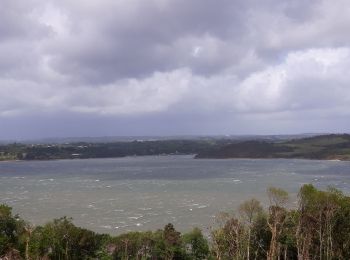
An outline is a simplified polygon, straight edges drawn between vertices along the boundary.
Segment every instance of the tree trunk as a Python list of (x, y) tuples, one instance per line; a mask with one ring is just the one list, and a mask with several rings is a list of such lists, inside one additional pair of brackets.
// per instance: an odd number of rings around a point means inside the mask
[(251, 229), (249, 226), (248, 234), (248, 238), (247, 253), (247, 260), (250, 260), (250, 247), (251, 233)]
[(29, 242), (30, 238), (28, 236), (26, 239), (25, 255), (25, 259), (28, 260), (29, 260)]
[(319, 223), (320, 227), (319, 228), (319, 236), (320, 244), (319, 255), (319, 259), (322, 260), (322, 255), (323, 245), (322, 230), (322, 213), (320, 210)]
[(276, 249), (276, 231), (277, 233), (276, 229), (277, 229), (276, 225), (274, 225), (271, 230), (272, 235), (269, 249), (267, 259), (269, 260), (273, 260), (275, 259)]
[(68, 240), (67, 238), (65, 251), (66, 259), (66, 260), (70, 259), (68, 257)]

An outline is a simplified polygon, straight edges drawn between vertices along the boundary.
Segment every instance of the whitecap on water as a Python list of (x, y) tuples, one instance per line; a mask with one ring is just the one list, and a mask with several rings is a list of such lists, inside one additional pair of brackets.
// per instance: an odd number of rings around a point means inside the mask
[(106, 229), (112, 229), (112, 226), (108, 225), (103, 225), (98, 227)]
[(159, 213), (151, 212), (146, 215), (151, 216), (156, 216), (161, 215)]
[(128, 227), (130, 225), (123, 225), (119, 226), (115, 226), (114, 228), (116, 229)]
[(198, 203), (194, 203), (190, 204), (185, 205), (191, 207), (198, 206), (200, 205)]
[(146, 211), (152, 210), (152, 208), (138, 208), (139, 210)]
[(128, 219), (132, 219), (136, 220), (141, 218), (144, 216), (131, 216), (133, 217), (128, 217)]
[(51, 181), (51, 182), (55, 180), (51, 178), (52, 179), (40, 179), (39, 182), (50, 181)]

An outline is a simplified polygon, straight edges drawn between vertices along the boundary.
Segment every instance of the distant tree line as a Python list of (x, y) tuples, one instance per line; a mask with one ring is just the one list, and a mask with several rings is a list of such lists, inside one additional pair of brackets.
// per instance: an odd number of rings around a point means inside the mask
[(124, 142), (102, 143), (81, 143), (59, 144), (42, 144), (32, 145), (18, 144), (0, 145), (0, 160), (9, 160), (13, 159), (22, 160), (40, 160), (63, 159), (72, 159), (103, 158), (107, 158), (131, 156), (160, 155), (183, 154), (196, 154), (205, 150), (212, 149), (212, 147), (221, 146), (230, 142), (229, 140), (161, 140), (159, 141), (140, 141)]
[(288, 158), (330, 160), (330, 159), (345, 160), (350, 160), (350, 134), (331, 134), (329, 135), (324, 135), (298, 139), (278, 141), (273, 142), (264, 140), (250, 140), (231, 143), (220, 146), (214, 146), (208, 149), (200, 151), (196, 156), (196, 158)]
[(13, 214), (11, 208), (5, 205), (0, 205), (0, 259), (135, 259), (238, 259), (270, 259), (294, 259), (298, 260), (317, 259), (350, 259), (350, 198), (332, 187), (325, 191), (318, 190), (313, 185), (304, 185), (299, 191), (297, 208), (289, 210), (286, 206), (289, 199), (287, 192), (281, 189), (272, 187), (267, 190), (269, 201), (269, 207), (265, 210), (257, 199), (251, 199), (241, 204), (236, 214), (222, 213), (217, 217), (217, 225), (211, 229), (210, 237), (205, 237), (197, 227), (184, 235), (177, 231), (172, 224), (167, 224), (163, 229), (152, 232), (131, 232), (116, 236), (96, 233), (86, 229), (75, 226), (69, 218), (65, 217), (54, 220), (42, 226), (35, 227)]
[(350, 160), (350, 135), (346, 134), (331, 134), (291, 140), (270, 140), (256, 139), (250, 140), (216, 139), (170, 140), (165, 140), (145, 141), (139, 140), (124, 142), (94, 143), (86, 143), (82, 142), (78, 143), (56, 144), (37, 144), (33, 145), (17, 144), (0, 145), (0, 160), (36, 160), (69, 159), (106, 158), (133, 156), (158, 155), (185, 154), (195, 154), (197, 158), (290, 158)]

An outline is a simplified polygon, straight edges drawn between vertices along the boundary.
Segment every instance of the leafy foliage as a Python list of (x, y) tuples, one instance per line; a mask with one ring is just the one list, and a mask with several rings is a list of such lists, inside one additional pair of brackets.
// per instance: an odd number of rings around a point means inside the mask
[(34, 144), (28, 145), (15, 143), (6, 145), (0, 145), (0, 160), (48, 160), (52, 159), (101, 158), (132, 156), (156, 155), (168, 154), (196, 154), (196, 158), (294, 158), (317, 159), (329, 159), (350, 160), (350, 135), (346, 134), (333, 134), (290, 140), (273, 140), (275, 139), (251, 140), (221, 139), (217, 138), (177, 140), (165, 140), (145, 141), (139, 140), (124, 142), (91, 143), (85, 142), (58, 144)]
[(298, 208), (289, 210), (285, 205), (289, 195), (282, 189), (271, 187), (267, 191), (271, 203), (265, 211), (256, 199), (252, 199), (245, 202), (239, 207), (239, 217), (223, 212), (218, 219), (218, 225), (211, 230), (210, 237), (205, 237), (200, 229), (196, 228), (185, 234), (178, 232), (173, 225), (169, 223), (162, 229), (152, 232), (131, 232), (115, 236), (97, 234), (86, 229), (76, 227), (70, 218), (65, 217), (51, 221), (43, 226), (33, 227), (12, 213), (12, 209), (5, 205), (0, 205), (0, 259), (57, 259), (99, 259), (103, 260), (118, 259), (249, 259), (350, 259), (350, 197), (333, 188), (323, 191), (317, 189), (311, 185), (304, 185), (300, 190)]

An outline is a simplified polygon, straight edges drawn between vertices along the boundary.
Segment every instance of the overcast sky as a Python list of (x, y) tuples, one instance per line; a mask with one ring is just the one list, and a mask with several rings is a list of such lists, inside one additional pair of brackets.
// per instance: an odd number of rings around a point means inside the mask
[(0, 6), (0, 139), (19, 139), (49, 137), (82, 136), (216, 134), (274, 134), (324, 132), (350, 132), (350, 2), (346, 0), (309, 0), (74, 0), (2, 0)]

